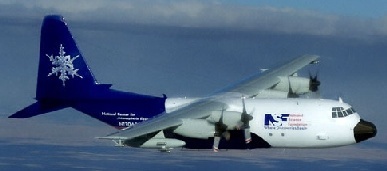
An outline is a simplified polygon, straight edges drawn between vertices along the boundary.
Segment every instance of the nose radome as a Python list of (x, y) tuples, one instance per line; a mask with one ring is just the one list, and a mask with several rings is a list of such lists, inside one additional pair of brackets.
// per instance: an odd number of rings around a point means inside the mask
[(357, 144), (358, 142), (364, 141), (368, 139), (376, 136), (377, 130), (375, 125), (371, 122), (366, 121), (362, 119), (361, 118), (359, 124), (358, 122), (354, 129), (354, 136)]

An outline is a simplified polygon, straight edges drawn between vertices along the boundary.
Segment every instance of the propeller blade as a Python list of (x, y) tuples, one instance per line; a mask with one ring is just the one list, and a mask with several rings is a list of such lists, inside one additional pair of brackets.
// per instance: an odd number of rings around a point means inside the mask
[(218, 152), (219, 150), (219, 148), (218, 148), (221, 137), (222, 136), (224, 136), (226, 137), (227, 141), (230, 137), (228, 132), (228, 138), (224, 135), (227, 135), (226, 133), (227, 125), (226, 126), (223, 122), (223, 111), (222, 109), (221, 117), (220, 117), (218, 122), (215, 123), (215, 128), (214, 139), (213, 148), (214, 152)]
[(245, 98), (246, 97), (242, 96), (242, 101), (243, 109), (242, 114), (244, 113), (248, 113), (246, 111), (245, 102)]
[(243, 129), (244, 129), (245, 140), (246, 144), (250, 143), (251, 141), (250, 128), (249, 123), (253, 118), (253, 116), (249, 114), (247, 114), (245, 104), (245, 98), (243, 97), (242, 96), (243, 111), (241, 115), (241, 122), (243, 123), (242, 128)]
[(245, 143), (248, 144), (252, 141), (250, 133), (250, 129), (248, 128), (247, 127), (244, 131), (245, 139)]
[(214, 139), (213, 150), (214, 152), (218, 152), (219, 150), (218, 145), (219, 147), (220, 137), (216, 137), (215, 135)]
[(317, 92), (318, 91), (318, 87), (322, 84), (321, 83), (318, 79), (318, 72), (314, 75), (316, 76), (312, 76), (312, 75), (309, 71), (309, 76), (310, 80), (309, 85), (309, 90), (313, 92)]

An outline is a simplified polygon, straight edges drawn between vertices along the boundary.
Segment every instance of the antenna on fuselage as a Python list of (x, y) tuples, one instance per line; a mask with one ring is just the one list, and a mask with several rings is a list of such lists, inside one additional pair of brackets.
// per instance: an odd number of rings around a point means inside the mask
[(339, 96), (339, 101), (340, 103), (344, 103), (343, 99), (340, 97)]

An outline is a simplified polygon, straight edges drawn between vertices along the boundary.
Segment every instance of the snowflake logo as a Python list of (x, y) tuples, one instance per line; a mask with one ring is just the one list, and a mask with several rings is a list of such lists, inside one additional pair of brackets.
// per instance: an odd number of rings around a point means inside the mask
[(69, 76), (71, 75), (73, 79), (76, 76), (82, 78), (84, 78), (82, 76), (77, 73), (79, 69), (75, 69), (73, 63), (73, 61), (79, 57), (79, 55), (76, 56), (72, 58), (70, 55), (65, 55), (66, 53), (62, 44), (60, 44), (59, 56), (55, 56), (54, 58), (52, 54), (50, 57), (47, 53), (46, 55), (52, 63), (53, 66), (52, 69), (51, 73), (48, 74), (48, 76), (51, 76), (55, 74), (56, 77), (57, 75), (61, 81), (62, 79), (63, 86), (65, 86), (65, 81), (70, 79)]

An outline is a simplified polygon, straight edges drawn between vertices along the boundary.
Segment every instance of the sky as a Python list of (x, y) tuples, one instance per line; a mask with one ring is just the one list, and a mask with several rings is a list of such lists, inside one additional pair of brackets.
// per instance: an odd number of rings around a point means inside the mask
[[(358, 0), (350, 1), (331, 0), (319, 1), (277, 1), (185, 0), (181, 1), (161, 0), (108, 1), (102, 0), (67, 1), (29, 0), (12, 1), (0, 0), (0, 49), (2, 65), (0, 75), (2, 79), (0, 86), (0, 169), (47, 169), (55, 166), (57, 170), (99, 170), (132, 168), (136, 170), (152, 170), (156, 165), (162, 169), (175, 168), (190, 170), (213, 168), (213, 161), (220, 161), (227, 164), (218, 166), (224, 169), (238, 169), (253, 170), (259, 168), (277, 170), (310, 170), (311, 164), (321, 169), (366, 170), (385, 168), (387, 155), (387, 126), (383, 123), (387, 119), (384, 108), (387, 94), (386, 60), (387, 48), (387, 12), (384, 8), (387, 2), (380, 0), (366, 2)], [(40, 30), (42, 19), (46, 14), (60, 14), (65, 17), (76, 41), (95, 76), (102, 83), (112, 83), (115, 89), (160, 96), (164, 93), (171, 97), (181, 96), (198, 97), (205, 96), (227, 85), (242, 79), (262, 68), (268, 68), (303, 54), (316, 54), (321, 56), (319, 66), (305, 68), (300, 74), (318, 73), (322, 82), (321, 93), (324, 98), (335, 99), (341, 97), (355, 108), (365, 120), (373, 122), (378, 128), (377, 136), (365, 142), (350, 146), (331, 149), (276, 149), (241, 151), (225, 151), (220, 154), (215, 155), (207, 151), (185, 151), (175, 150), (170, 156), (147, 150), (126, 148), (122, 149), (113, 147), (112, 143), (95, 139), (94, 137), (107, 135), (115, 130), (71, 108), (28, 119), (10, 119), (6, 117), (34, 102), (38, 62)]]
[(276, 8), (286, 8), (298, 10), (309, 10), (316, 11), (321, 13), (337, 15), (354, 17), (365, 18), (374, 18), (385, 17), (386, 13), (384, 6), (387, 5), (387, 2), (383, 0), (376, 0), (369, 2), (365, 3), (364, 1), (357, 0), (349, 2), (344, 0), (327, 0), (323, 1), (295, 0), (284, 1), (278, 0), (258, 0), (260, 1), (251, 0), (241, 1), (225, 0), (224, 2), (235, 4), (259, 6), (268, 6)]

